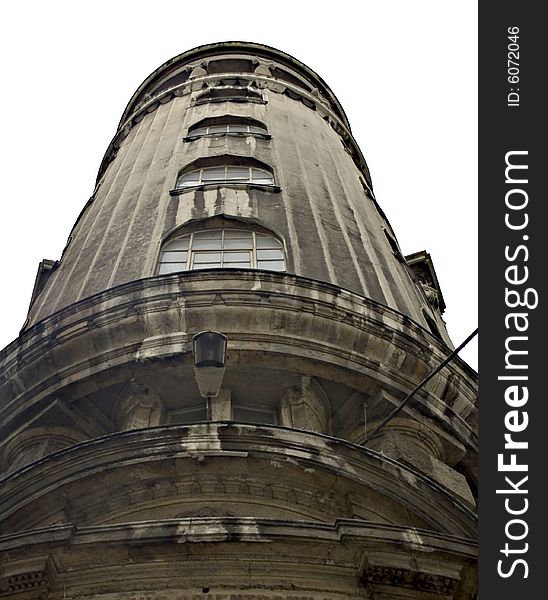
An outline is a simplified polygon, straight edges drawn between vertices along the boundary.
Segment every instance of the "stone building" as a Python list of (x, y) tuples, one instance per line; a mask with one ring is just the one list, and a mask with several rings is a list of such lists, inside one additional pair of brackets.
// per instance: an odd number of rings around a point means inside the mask
[[(286, 53), (259, 44), (232, 42), (199, 47), (173, 58), (150, 75), (132, 96), (99, 169), (96, 188), (74, 226), (60, 260), (40, 263), (27, 319), (19, 337), (0, 353), (0, 598), (27, 599), (172, 600), (438, 599), (469, 600), (476, 596), (475, 500), (477, 489), (476, 374), (458, 358), (446, 366), (366, 445), (363, 438), (434, 368), (450, 354), (452, 347), (441, 316), (445, 305), (430, 257), (425, 251), (404, 258), (389, 223), (374, 196), (368, 168), (337, 97), (316, 73)], [(219, 395), (203, 399), (195, 380), (192, 338), (201, 331), (219, 331), (228, 338), (228, 357)]]

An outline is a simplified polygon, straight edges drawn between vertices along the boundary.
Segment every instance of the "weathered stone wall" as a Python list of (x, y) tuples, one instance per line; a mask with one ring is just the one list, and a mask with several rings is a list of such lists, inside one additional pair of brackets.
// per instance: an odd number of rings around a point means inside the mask
[[(191, 78), (168, 96), (160, 96), (166, 101), (149, 104), (126, 124), (127, 133), (117, 144), (116, 155), (101, 176), (98, 188), (74, 229), (64, 255), (30, 311), (29, 325), (69, 304), (115, 286), (155, 274), (162, 240), (174, 229), (192, 221), (223, 215), (259, 224), (283, 240), (289, 272), (347, 288), (393, 308), (428, 327), (421, 309), (432, 309), (401, 256), (393, 251), (386, 234), (393, 235), (384, 215), (380, 213), (366, 180), (368, 175), (365, 165), (360, 165), (351, 150), (353, 141), (344, 121), (340, 120), (327, 100), (269, 75), (252, 73), (242, 77), (263, 99), (257, 102), (195, 102), (206, 88), (222, 85), (224, 76), (202, 73)], [(275, 186), (211, 185), (188, 189), (171, 196), (180, 170), (199, 159), (224, 156), (252, 158), (273, 168)], [(225, 115), (250, 117), (266, 125), (269, 136), (222, 136), (187, 139), (189, 128), (205, 118)]]

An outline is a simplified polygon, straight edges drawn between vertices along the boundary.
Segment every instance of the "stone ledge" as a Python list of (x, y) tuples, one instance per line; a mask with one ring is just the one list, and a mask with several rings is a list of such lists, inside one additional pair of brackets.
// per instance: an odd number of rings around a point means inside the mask
[[(102, 498), (101, 489), (125, 488), (126, 503), (147, 508), (152, 485), (163, 477), (177, 477), (179, 473), (196, 473), (202, 478), (208, 473), (230, 479), (242, 460), (251, 477), (261, 483), (272, 471), (272, 461), (278, 461), (304, 490), (311, 485), (309, 478), (314, 478), (319, 491), (332, 492), (333, 485), (358, 497), (373, 494), (377, 501), (382, 501), (387, 518), (393, 521), (404, 515), (408, 524), (428, 524), (429, 529), (471, 536), (475, 534), (476, 516), (453, 495), (433, 481), (408, 467), (367, 448), (324, 435), (284, 428), (212, 422), (190, 426), (171, 426), (127, 431), (84, 442), (54, 453), (14, 472), (0, 482), (0, 511), (4, 516), (4, 532), (31, 527), (50, 513), (60, 514), (69, 511), (65, 519), (73, 520), (70, 514), (71, 506), (77, 503), (80, 511), (88, 511), (91, 519), (93, 504)], [(269, 504), (268, 496), (264, 500), (265, 506), (285, 506), (293, 512), (296, 498), (282, 496)], [(332, 518), (341, 514), (340, 504), (346, 501), (335, 494), (330, 502)], [(107, 519), (110, 509), (115, 516), (115, 504), (109, 508), (108, 497), (103, 505), (99, 504), (101, 519)], [(179, 503), (190, 497), (199, 502), (202, 495), (193, 493), (181, 496), (178, 490)], [(242, 496), (238, 490), (232, 490), (234, 502)], [(161, 498), (166, 498), (161, 484), (157, 490)], [(129, 488), (138, 483), (145, 492)], [(138, 520), (147, 518), (146, 513), (134, 510), (135, 514), (143, 514)], [(324, 519), (330, 513), (326, 505)], [(82, 496), (83, 485), (88, 491)]]
[[(205, 598), (210, 590), (216, 600), (232, 589), (241, 595), (242, 600), (261, 599), (280, 600), (294, 597), (312, 600), (340, 600), (366, 597), (365, 585), (372, 590), (418, 600), (428, 598), (433, 587), (443, 586), (443, 597), (452, 598), (477, 554), (477, 546), (467, 539), (393, 526), (381, 526), (353, 520), (340, 520), (328, 525), (306, 522), (294, 523), (269, 519), (196, 518), (190, 519), (126, 524), (115, 526), (78, 528), (67, 526), (0, 538), (0, 554), (3, 558), (3, 570), (0, 580), (0, 597), (18, 597), (18, 590), (9, 590), (8, 581), (45, 581), (38, 588), (47, 589), (53, 599), (62, 593), (83, 598), (135, 598), (191, 600), (198, 594)], [(43, 565), (37, 571), (38, 557)]]

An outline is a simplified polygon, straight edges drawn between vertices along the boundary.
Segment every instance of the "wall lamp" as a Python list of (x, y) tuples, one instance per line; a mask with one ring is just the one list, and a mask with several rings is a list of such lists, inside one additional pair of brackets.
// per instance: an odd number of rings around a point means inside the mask
[(226, 367), (227, 337), (219, 332), (211, 331), (203, 331), (193, 336), (192, 340), (194, 367), (195, 377), (199, 390), (201, 396), (207, 399), (218, 396)]

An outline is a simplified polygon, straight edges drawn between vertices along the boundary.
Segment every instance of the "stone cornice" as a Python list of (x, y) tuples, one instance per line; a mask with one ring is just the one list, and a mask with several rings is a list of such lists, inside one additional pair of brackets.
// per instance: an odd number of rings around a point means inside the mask
[[(189, 600), (200, 597), (239, 600), (293, 598), (343, 600), (349, 597), (370, 598), (365, 589), (377, 594), (418, 599), (429, 598), (431, 593), (450, 598), (464, 586), (472, 598), (475, 584), (463, 577), (477, 557), (477, 547), (471, 540), (405, 528), (348, 520), (337, 520), (333, 524), (245, 518), (197, 518), (81, 528), (70, 526), (55, 527), (0, 538), (0, 556), (3, 560), (3, 569), (0, 579), (0, 596), (18, 595), (22, 588), (33, 598), (35, 589), (50, 598), (82, 596), (91, 597), (113, 592), (118, 598), (146, 597), (130, 591), (148, 591), (147, 598), (175, 598)], [(215, 563), (215, 569), (203, 567)]]
[[(337, 108), (341, 118), (348, 124), (343, 108), (325, 81), (316, 73), (297, 59), (286, 53), (275, 48), (261, 44), (239, 41), (229, 41), (199, 46), (172, 58), (159, 67), (145, 79), (136, 91), (125, 109), (122, 122), (126, 120), (130, 111), (134, 110), (134, 106), (137, 99), (142, 96), (144, 92), (162, 78), (186, 65), (198, 64), (200, 60), (222, 57), (229, 55), (236, 55), (247, 56), (253, 59), (257, 57), (285, 64), (296, 71), (301, 72), (310, 83), (314, 83)], [(238, 73), (241, 77), (248, 74)]]
[[(468, 538), (398, 526), (373, 523), (349, 519), (338, 519), (332, 524), (299, 521), (299, 523), (269, 519), (222, 517), (194, 517), (189, 519), (165, 520), (77, 528), (73, 524), (45, 528), (15, 534), (0, 536), (0, 552), (12, 551), (25, 546), (67, 542), (80, 545), (102, 543), (142, 544), (169, 538), (177, 543), (196, 542), (240, 541), (263, 542), (291, 539), (312, 543), (349, 542), (367, 541), (373, 543), (401, 546), (403, 550), (419, 550), (425, 552), (448, 552), (462, 559), (474, 559), (477, 555), (477, 542)], [(237, 530), (238, 538), (233, 535)]]
[[(476, 516), (453, 495), (430, 479), (397, 462), (374, 451), (337, 438), (288, 428), (247, 425), (229, 422), (213, 422), (189, 426), (168, 426), (116, 433), (72, 446), (49, 455), (14, 472), (0, 481), (0, 514), (7, 525), (8, 517), (32, 502), (45, 502), (45, 498), (61, 488), (65, 489), (64, 497), (68, 497), (70, 486), (81, 487), (86, 480), (121, 468), (129, 479), (131, 470), (137, 465), (142, 470), (147, 463), (155, 463), (154, 471), (160, 473), (162, 461), (185, 460), (202, 462), (214, 458), (225, 458), (233, 461), (242, 460), (246, 466), (251, 461), (265, 461), (265, 474), (273, 461), (300, 465), (304, 469), (317, 469), (335, 474), (340, 481), (347, 479), (372, 490), (384, 497), (387, 503), (404, 504), (409, 515), (415, 514), (433, 529), (474, 536)], [(55, 504), (50, 497), (49, 506)]]

